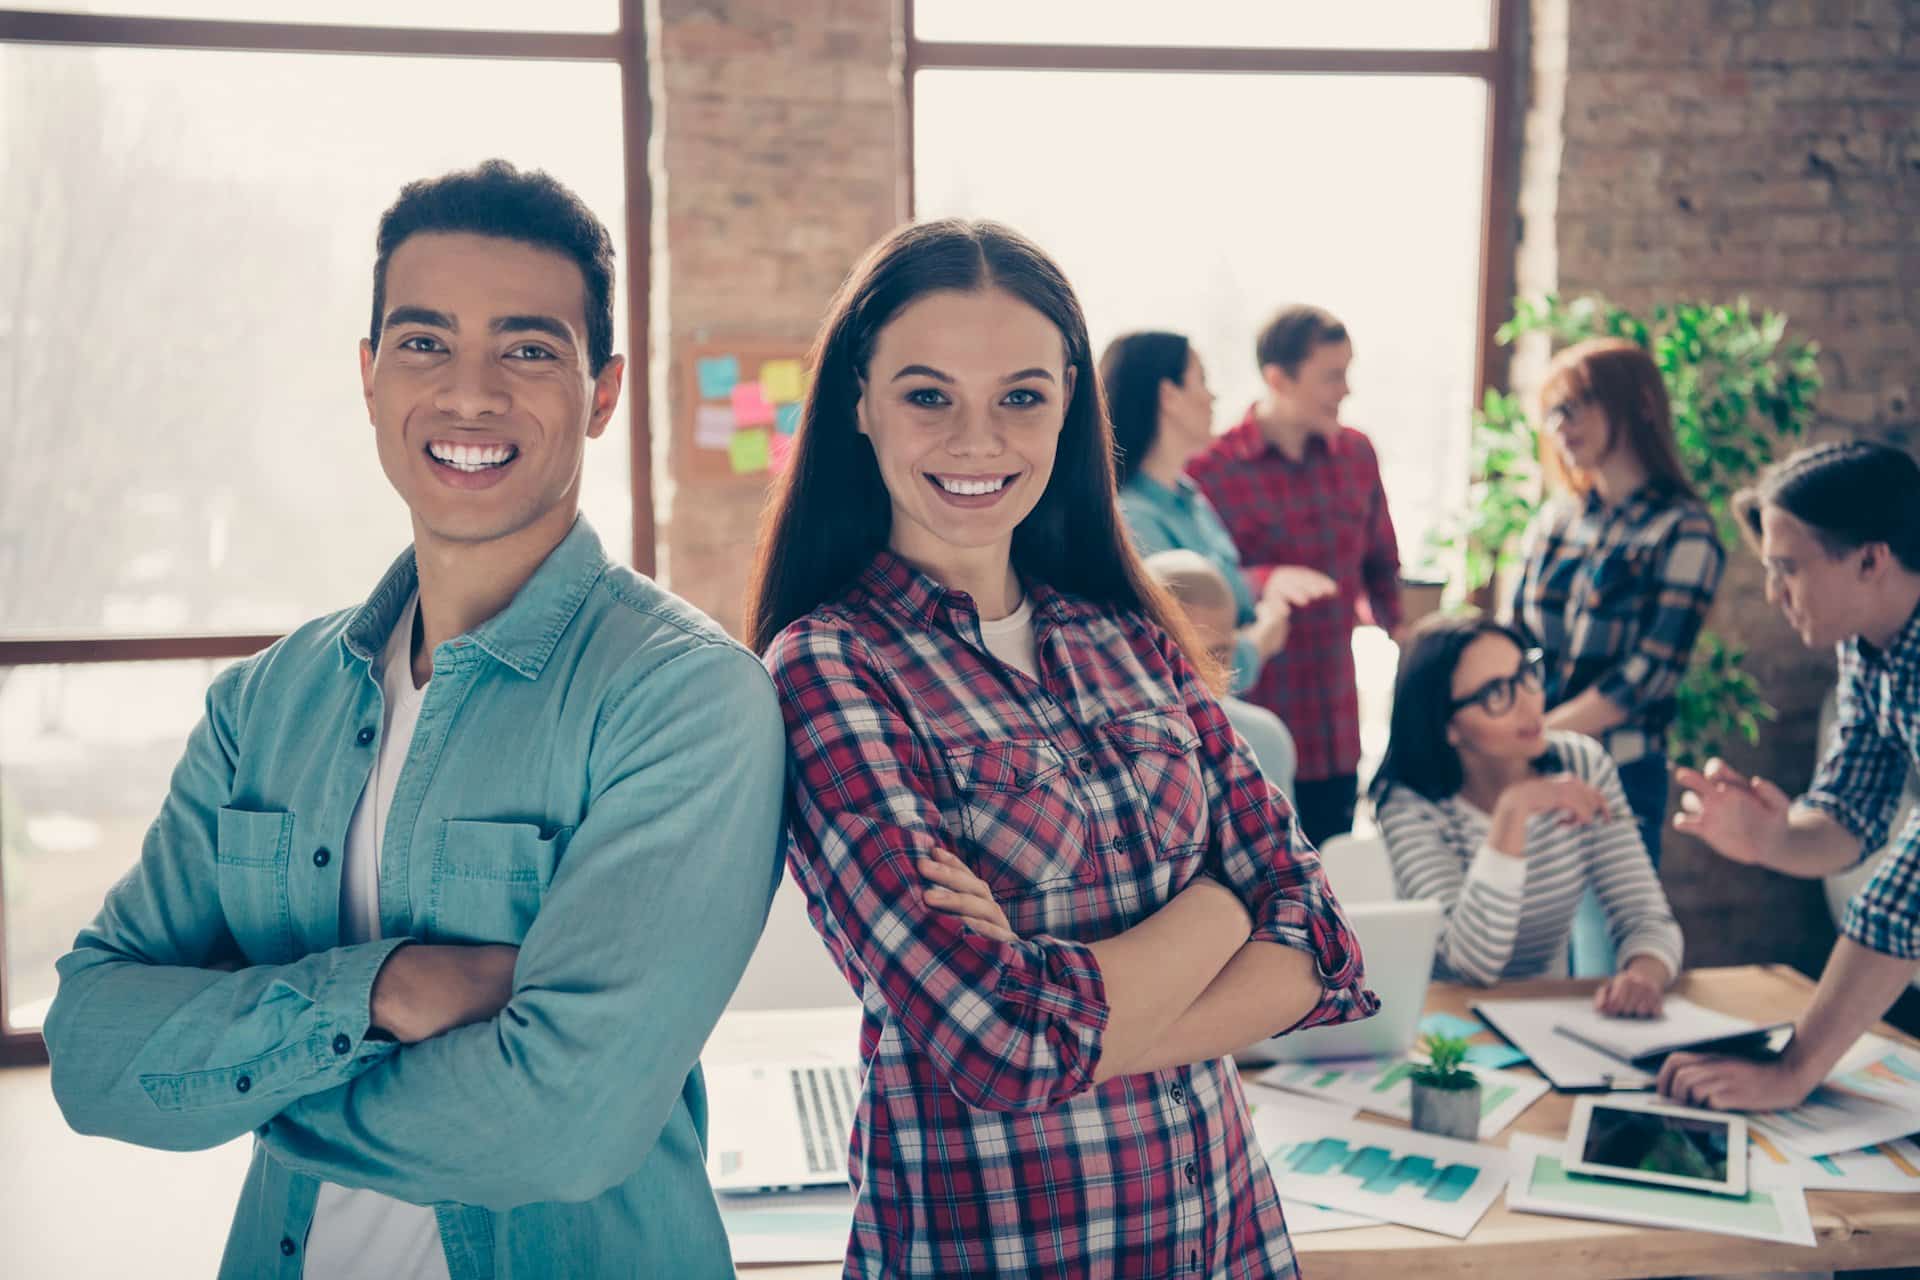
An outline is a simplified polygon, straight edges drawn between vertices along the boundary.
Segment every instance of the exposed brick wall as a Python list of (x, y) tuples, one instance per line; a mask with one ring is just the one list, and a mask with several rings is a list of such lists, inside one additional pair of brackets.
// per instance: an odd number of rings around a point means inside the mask
[(765, 492), (757, 484), (694, 482), (671, 440), (669, 425), (685, 408), (674, 369), (677, 353), (689, 342), (732, 339), (810, 340), (833, 292), (859, 253), (897, 221), (898, 66), (894, 0), (660, 0), (652, 69), (656, 110), (656, 333), (654, 410), (661, 575), (667, 584), (737, 632), (752, 543)]
[[(1741, 295), (1790, 315), (1792, 332), (1822, 347), (1819, 436), (1866, 435), (1920, 451), (1920, 20), (1920, 3), (1905, 0), (1532, 0), (1530, 82), (1521, 203), (1524, 231), (1518, 274), (1522, 291), (1601, 292), (1628, 307), (1692, 296), (1725, 302)], [(1683, 840), (1670, 839), (1664, 873), (1696, 964), (1782, 958), (1817, 970), (1833, 937), (1817, 887), (1738, 868)], [(1807, 653), (1765, 600), (1755, 559), (1737, 549), (1711, 625), (1750, 646), (1749, 668), (1781, 713), (1757, 749), (1730, 752), (1735, 764), (1760, 770), (1790, 789), (1805, 786), (1816, 754), (1815, 713), (1833, 678), (1830, 659)], [(1538, 364), (1537, 350), (1516, 364), (1516, 378)]]

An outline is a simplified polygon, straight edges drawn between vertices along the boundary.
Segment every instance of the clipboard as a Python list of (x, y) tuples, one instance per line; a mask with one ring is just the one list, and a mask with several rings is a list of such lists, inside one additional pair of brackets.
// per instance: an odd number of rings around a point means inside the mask
[[(1552, 1022), (1515, 1016), (1512, 1006), (1504, 1007), (1500, 1001), (1474, 1005), (1471, 1010), (1498, 1036), (1528, 1058), (1532, 1066), (1560, 1093), (1644, 1092), (1654, 1087), (1655, 1075), (1557, 1032)], [(1510, 1002), (1516, 1006), (1528, 1002)]]

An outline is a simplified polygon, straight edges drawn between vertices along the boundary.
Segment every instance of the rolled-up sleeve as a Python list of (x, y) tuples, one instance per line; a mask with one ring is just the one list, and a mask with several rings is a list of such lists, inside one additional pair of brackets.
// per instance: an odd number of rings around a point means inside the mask
[(1836, 718), (1830, 747), (1824, 753), (1808, 791), (1795, 802), (1826, 814), (1861, 841), (1859, 856), (1862, 860), (1885, 845), (1909, 768), (1908, 758), (1898, 743), (1883, 735), (1876, 723), (1865, 668), (1857, 654), (1843, 648), (1836, 694)]
[(1862, 889), (1849, 901), (1842, 922), (1842, 933), (1876, 952), (1904, 959), (1920, 959), (1920, 812), (1916, 812), (1906, 823), (1891, 854)]
[(1321, 1001), (1293, 1029), (1351, 1021), (1369, 1016), (1378, 1009), (1378, 997), (1365, 986), (1361, 949), (1326, 879), (1318, 857), (1301, 833), (1286, 798), (1263, 777), (1253, 756), (1231, 726), (1217, 701), (1167, 636), (1155, 629), (1159, 650), (1171, 668), (1186, 709), (1198, 733), (1200, 761), (1209, 803), (1209, 845), (1206, 868), (1241, 897), (1254, 921), (1250, 940), (1272, 942), (1311, 953), (1324, 991)]
[(1100, 966), (1087, 946), (1042, 935), (1007, 944), (973, 933), (954, 917), (928, 907), (916, 861), (952, 844), (938, 807), (931, 758), (888, 691), (884, 668), (856, 632), (827, 618), (806, 618), (780, 636), (766, 655), (785, 713), (791, 758), (788, 862), (808, 900), (810, 916), (850, 982), (883, 1000), (906, 1039), (924, 1054), (958, 1099), (978, 1109), (1007, 1112), (1046, 1109), (1092, 1087), (1109, 1009)]

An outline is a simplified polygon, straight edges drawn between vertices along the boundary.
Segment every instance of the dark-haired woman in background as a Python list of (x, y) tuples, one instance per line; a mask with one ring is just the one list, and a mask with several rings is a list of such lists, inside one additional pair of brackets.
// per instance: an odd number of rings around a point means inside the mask
[[(1625, 339), (1596, 339), (1570, 347), (1553, 360), (1543, 385), (1542, 464), (1551, 485), (1566, 495), (1543, 509), (1526, 538), (1525, 566), (1512, 596), (1512, 620), (1525, 642), (1543, 651), (1548, 727), (1598, 738), (1613, 760), (1648, 854), (1657, 869), (1668, 795), (1667, 734), (1676, 710), (1676, 690), (1718, 586), (1726, 558), (1709, 511), (1695, 495), (1678, 456), (1664, 383), (1649, 354)], [(1603, 976), (1614, 971), (1615, 955), (1598, 901), (1587, 899), (1576, 922), (1571, 957), (1575, 976)]]
[(814, 346), (812, 383), (793, 453), (768, 512), (747, 617), (783, 702), (791, 749), (789, 862), (829, 951), (862, 1000), (864, 1080), (849, 1160), (856, 1202), (848, 1276), (968, 1274), (1289, 1277), (1297, 1274), (1276, 1191), (1253, 1135), (1230, 1052), (1275, 1031), (1369, 1015), (1357, 947), (1311, 851), (1294, 845), (1288, 809), (1231, 730), (1198, 671), (1211, 663), (1129, 546), (1116, 512), (1111, 443), (1080, 305), (1055, 264), (1025, 238), (994, 224), (948, 220), (904, 228), (877, 245), (840, 290)]
[(1205, 556), (1216, 566), (1232, 591), (1237, 615), (1230, 686), (1235, 694), (1249, 690), (1266, 662), (1285, 647), (1293, 608), (1334, 594), (1334, 581), (1313, 571), (1271, 575), (1265, 592), (1256, 598), (1230, 533), (1204, 494), (1184, 472), (1187, 463), (1211, 443), (1214, 400), (1200, 357), (1184, 335), (1162, 331), (1140, 331), (1113, 340), (1101, 357), (1100, 372), (1115, 441), (1120, 507), (1141, 557), (1171, 550), (1187, 550)]
[(1415, 626), (1401, 652), (1388, 749), (1371, 791), (1400, 896), (1441, 901), (1445, 914), (1435, 975), (1484, 985), (1546, 974), (1567, 943), (1576, 907), (1587, 890), (1595, 892), (1625, 963), (1595, 996), (1601, 1012), (1631, 1016), (1656, 1015), (1682, 960), (1682, 935), (1642, 844), (1611, 759), (1587, 736), (1547, 730), (1539, 654), (1523, 649), (1519, 633), (1474, 613), (1432, 617)]

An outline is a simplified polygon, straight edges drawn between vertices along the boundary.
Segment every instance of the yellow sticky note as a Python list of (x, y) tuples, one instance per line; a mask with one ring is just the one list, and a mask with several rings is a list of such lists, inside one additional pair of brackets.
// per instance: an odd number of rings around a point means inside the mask
[(764, 362), (759, 371), (759, 379), (765, 398), (772, 403), (800, 400), (803, 393), (802, 366), (800, 360), (782, 359)]
[(771, 460), (769, 433), (762, 428), (735, 432), (729, 444), (729, 458), (731, 469), (735, 474), (746, 474), (768, 471)]

